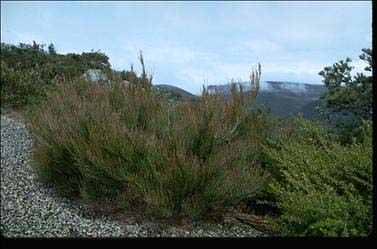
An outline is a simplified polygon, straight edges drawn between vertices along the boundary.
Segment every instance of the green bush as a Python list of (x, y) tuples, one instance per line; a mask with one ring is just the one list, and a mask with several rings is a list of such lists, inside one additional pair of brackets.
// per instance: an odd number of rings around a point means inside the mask
[(46, 96), (46, 92), (53, 89), (53, 85), (45, 82), (42, 80), (40, 71), (36, 68), (32, 68), (28, 70), (15, 70), (6, 66), (7, 65), (2, 64), (1, 69), (1, 77), (0, 81), (1, 93), (1, 101), (2, 105), (7, 105), (17, 107), (23, 106), (27, 104), (36, 103), (43, 100)]
[[(89, 201), (102, 201), (128, 211), (168, 218), (188, 217), (194, 219), (223, 214), (230, 208), (252, 198), (265, 181), (266, 175), (260, 166), (261, 144), (267, 139), (272, 130), (273, 124), (265, 112), (246, 111), (236, 95), (229, 101), (205, 94), (202, 100), (197, 102), (179, 102), (173, 107), (157, 96), (151, 89), (139, 84), (130, 84), (130, 88), (124, 88), (119, 84), (114, 83), (111, 88), (77, 81), (58, 86), (58, 91), (51, 92), (47, 101), (31, 108), (29, 116), (30, 130), (35, 142), (34, 156), (39, 174), (46, 181), (55, 184), (65, 196), (78, 196)], [(240, 114), (237, 119), (235, 113)]]
[(279, 227), (283, 234), (297, 236), (368, 236), (372, 230), (372, 130), (370, 121), (363, 123), (367, 138), (361, 143), (355, 143), (348, 145), (341, 145), (337, 140), (336, 134), (331, 134), (327, 128), (320, 124), (298, 117), (293, 120), (293, 127), (286, 129), (280, 143), (275, 143), (266, 150), (269, 162), (268, 169), (272, 176), (269, 180), (266, 189), (267, 195), (271, 197), (280, 212), (278, 219)]
[(112, 71), (110, 67), (109, 58), (104, 54), (100, 52), (93, 52), (78, 54), (69, 53), (65, 55), (57, 54), (52, 44), (48, 47), (48, 51), (44, 51), (44, 46), (33, 42), (33, 45), (23, 44), (22, 43), (17, 46), (3, 43), (1, 43), (1, 79), (0, 83), (1, 91), (1, 106), (17, 107), (16, 108), (39, 102), (46, 98), (47, 92), (55, 87), (57, 81), (60, 79), (79, 78), (87, 69), (100, 69), (110, 76)]

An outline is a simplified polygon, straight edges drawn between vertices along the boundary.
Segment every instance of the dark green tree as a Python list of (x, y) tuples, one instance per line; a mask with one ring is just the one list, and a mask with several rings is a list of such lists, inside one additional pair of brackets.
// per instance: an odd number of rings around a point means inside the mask
[[(365, 139), (366, 133), (362, 125), (363, 121), (372, 119), (372, 76), (366, 75), (362, 73), (357, 73), (356, 76), (351, 77), (351, 72), (353, 68), (350, 64), (351, 60), (350, 58), (346, 58), (346, 60), (341, 60), (330, 67), (326, 67), (318, 74), (324, 77), (323, 81), (329, 91), (321, 96), (329, 110), (334, 112), (332, 114), (326, 110), (327, 119), (334, 128), (338, 135), (339, 139), (342, 144), (352, 143), (352, 141), (362, 142)], [(367, 63), (367, 66), (363, 69), (366, 71), (372, 72), (372, 49), (362, 49), (362, 54), (358, 57)], [(337, 114), (343, 114), (343, 117)]]
[[(341, 112), (345, 114), (351, 114), (357, 121), (368, 120), (372, 120), (372, 76), (368, 76), (362, 73), (357, 73), (357, 75), (352, 77), (350, 71), (354, 68), (350, 65), (351, 59), (346, 57), (346, 60), (341, 60), (332, 66), (323, 68), (325, 69), (318, 73), (325, 78), (323, 81), (329, 91), (321, 95), (325, 102), (326, 106), (337, 112)], [(358, 57), (368, 64), (364, 71), (372, 71), (372, 49), (362, 49), (363, 54)]]

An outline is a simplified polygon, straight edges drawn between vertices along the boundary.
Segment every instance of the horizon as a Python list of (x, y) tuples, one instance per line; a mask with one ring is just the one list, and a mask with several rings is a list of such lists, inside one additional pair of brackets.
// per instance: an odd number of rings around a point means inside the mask
[(248, 81), (250, 71), (259, 61), (262, 66), (262, 82), (271, 81), (291, 82), (311, 84), (322, 84), (322, 78), (318, 74), (325, 66), (329, 66), (342, 59), (350, 56), (355, 72), (364, 71), (365, 63), (358, 58), (362, 48), (372, 48), (372, 16), (371, 1), (359, 2), (20, 2), (1, 1), (1, 42), (17, 45), (21, 43), (30, 44), (34, 41), (46, 45), (53, 43), (59, 54), (88, 52), (92, 50), (104, 52), (109, 58), (112, 68), (116, 70), (129, 70), (131, 63), (135, 66), (136, 71), (141, 72), (138, 60), (139, 50), (143, 51), (147, 70), (154, 75), (154, 84), (170, 84), (195, 94), (200, 93), (201, 85), (226, 84), (232, 80)]

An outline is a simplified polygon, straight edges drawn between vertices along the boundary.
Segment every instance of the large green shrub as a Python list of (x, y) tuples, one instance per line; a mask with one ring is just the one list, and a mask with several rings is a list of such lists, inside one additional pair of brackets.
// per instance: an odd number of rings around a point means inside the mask
[(273, 125), (263, 111), (253, 112), (241, 104), (237, 95), (231, 101), (224, 101), (217, 97), (204, 94), (203, 99), (197, 102), (179, 102), (173, 106), (161, 99), (150, 89), (141, 84), (130, 84), (129, 88), (124, 88), (119, 84), (113, 84), (111, 88), (76, 81), (58, 86), (58, 91), (52, 92), (46, 102), (33, 108), (29, 116), (31, 133), (35, 142), (34, 156), (39, 174), (45, 181), (54, 183), (66, 196), (79, 196), (89, 201), (104, 201), (124, 210), (164, 217), (189, 217), (194, 219), (206, 217), (210, 215), (221, 215), (229, 209), (253, 197), (261, 187), (266, 176), (260, 165), (261, 143), (268, 139)]
[(293, 120), (293, 127), (287, 128), (282, 140), (267, 149), (269, 161), (268, 168), (272, 176), (266, 187), (268, 195), (273, 199), (280, 213), (278, 220), (279, 227), (283, 234), (297, 236), (368, 236), (372, 230), (372, 129), (370, 120), (362, 125), (366, 133), (366, 139), (361, 143), (355, 143), (348, 145), (342, 145), (337, 142), (336, 134), (330, 133), (328, 129), (319, 123), (315, 123), (299, 117)]

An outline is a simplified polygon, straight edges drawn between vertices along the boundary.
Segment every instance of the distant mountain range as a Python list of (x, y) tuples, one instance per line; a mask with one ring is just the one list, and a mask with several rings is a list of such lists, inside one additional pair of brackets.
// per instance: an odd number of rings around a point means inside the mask
[[(315, 111), (315, 107), (318, 106), (324, 107), (324, 103), (320, 98), (321, 93), (328, 91), (324, 85), (317, 85), (301, 83), (273, 81), (266, 81), (261, 83), (261, 86), (255, 102), (255, 106), (265, 106), (270, 108), (272, 114), (280, 116), (288, 116), (297, 114), (301, 112), (305, 117), (312, 118), (319, 117), (319, 114)], [(198, 98), (198, 96), (192, 94), (180, 88), (174, 86), (161, 84), (163, 85), (155, 85), (166, 90), (175, 92), (179, 94), (184, 98)], [(216, 92), (224, 94), (226, 96), (230, 96), (230, 85), (209, 85), (207, 89), (211, 92)], [(250, 83), (242, 83), (245, 95), (251, 90)]]

